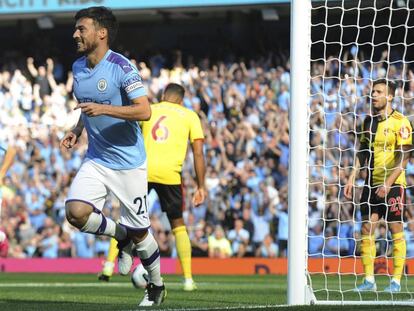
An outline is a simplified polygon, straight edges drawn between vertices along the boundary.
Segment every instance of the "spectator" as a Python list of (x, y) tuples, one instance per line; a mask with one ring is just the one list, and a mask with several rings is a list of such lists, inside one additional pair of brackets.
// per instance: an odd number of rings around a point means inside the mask
[(234, 229), (230, 230), (227, 235), (228, 240), (231, 242), (232, 252), (236, 257), (244, 257), (246, 253), (248, 244), (250, 236), (248, 231), (242, 227), (244, 224), (242, 219), (236, 219), (234, 222)]
[(226, 239), (224, 231), (222, 227), (218, 225), (217, 225), (214, 231), (214, 235), (209, 236), (208, 241), (208, 249), (209, 257), (212, 258), (228, 258), (232, 255), (232, 251), (230, 241)]
[(256, 253), (256, 257), (274, 258), (279, 256), (279, 250), (277, 244), (274, 243), (272, 237), (269, 233), (268, 235), (266, 235), (261, 245), (257, 248)]
[(58, 245), (58, 257), (72, 257), (72, 241), (71, 241), (69, 233), (62, 231), (60, 237)]
[(198, 223), (195, 229), (194, 235), (191, 240), (192, 252), (192, 256), (195, 257), (207, 257), (208, 255), (208, 240), (204, 232), (204, 226), (202, 223)]
[(83, 233), (79, 231), (75, 231), (75, 232), (72, 238), (72, 246), (73, 248), (72, 253), (73, 253), (75, 257), (86, 258), (90, 258), (94, 257), (94, 253), (95, 248), (94, 247), (95, 237), (92, 235)]
[(40, 242), (39, 243), (39, 253), (40, 251), (42, 257), (45, 258), (57, 258), (58, 256), (58, 251), (59, 247), (58, 238), (55, 234), (52, 226), (47, 226), (49, 227), (45, 227), (42, 231), (42, 238)]
[(321, 225), (317, 223), (311, 228), (313, 229), (309, 231), (308, 240), (308, 251), (309, 257), (322, 257), (322, 253), (324, 246), (324, 242), (325, 240), (322, 231), (322, 227)]

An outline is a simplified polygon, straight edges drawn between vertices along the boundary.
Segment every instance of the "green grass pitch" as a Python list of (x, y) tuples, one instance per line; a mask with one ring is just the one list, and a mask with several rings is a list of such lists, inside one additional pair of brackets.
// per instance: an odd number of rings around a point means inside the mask
[[(137, 304), (143, 295), (143, 290), (138, 290), (132, 287), (128, 277), (114, 276), (109, 283), (97, 282), (97, 275), (61, 274), (28, 274), (0, 273), (0, 311), (15, 311), (32, 310), (47, 311), (52, 310), (63, 311), (67, 310), (84, 311), (112, 311), (119, 310), (126, 311), (139, 310)], [(331, 306), (285, 307), (287, 281), (286, 276), (196, 276), (199, 290), (188, 293), (181, 291), (181, 276), (164, 275), (168, 294), (166, 300), (161, 306), (153, 308), (159, 310), (281, 310), (353, 310), (358, 309), (365, 310), (413, 310), (412, 307), (396, 307), (382, 305), (357, 307), (353, 306)], [(358, 299), (357, 295), (349, 292), (353, 285), (353, 278), (345, 279), (329, 278), (327, 284), (324, 277), (314, 276), (312, 280), (316, 289), (325, 288), (325, 283), (330, 289), (329, 294), (332, 300), (340, 296), (337, 284), (343, 285), (347, 299)], [(326, 298), (327, 291), (319, 291), (317, 296)], [(389, 295), (381, 294), (378, 299), (385, 300), (390, 299)], [(409, 299), (409, 294), (401, 294), (401, 299)], [(380, 280), (383, 284), (378, 283), (379, 287), (385, 284), (386, 280)], [(375, 295), (371, 297), (364, 297), (374, 299)]]

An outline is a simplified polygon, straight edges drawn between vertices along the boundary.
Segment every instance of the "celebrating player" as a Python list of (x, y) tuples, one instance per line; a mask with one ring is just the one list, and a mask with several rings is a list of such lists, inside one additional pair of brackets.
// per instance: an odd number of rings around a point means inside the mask
[[(82, 114), (75, 128), (65, 135), (61, 142), (61, 147), (72, 148), (76, 143), (85, 127), (88, 137), (88, 149), (84, 160), (70, 188), (66, 202), (66, 215), (69, 222), (84, 232), (100, 235), (101, 234), (113, 237), (119, 241), (120, 254), (119, 259), (119, 269), (122, 274), (127, 274), (131, 268), (133, 251), (139, 256), (150, 278), (144, 298), (139, 306), (159, 305), (164, 299), (166, 292), (160, 273), (160, 261), (158, 245), (153, 236), (148, 230), (150, 223), (147, 210), (147, 165), (143, 138), (137, 121), (148, 120), (151, 115), (151, 109), (138, 71), (128, 59), (108, 48), (115, 38), (117, 30), (117, 21), (112, 12), (104, 7), (91, 7), (77, 12), (75, 30), (73, 36), (77, 45), (77, 51), (85, 55), (73, 63), (74, 87), (74, 94), (79, 103), (75, 109), (81, 109)], [(109, 190), (121, 201), (121, 214), (119, 224), (104, 216), (101, 212)]]
[(395, 87), (393, 83), (384, 79), (374, 81), (372, 88), (372, 106), (373, 114), (365, 118), (360, 139), (360, 146), (354, 167), (344, 190), (345, 197), (351, 200), (356, 175), (362, 167), (368, 167), (368, 173), (360, 200), (363, 222), (361, 230), (361, 255), (365, 276), (364, 282), (354, 290), (359, 291), (376, 291), (376, 285), (374, 275), (374, 261), (376, 254), (375, 237), (374, 233), (380, 219), (384, 218), (387, 222), (392, 234), (393, 244), (394, 271), (390, 285), (385, 288), (385, 292), (399, 292), (401, 288), (400, 281), (403, 271), (406, 253), (406, 244), (403, 231), (403, 220), (405, 200), (405, 189), (406, 185), (405, 170), (409, 157), (409, 152), (412, 147), (412, 128), (407, 118), (400, 113), (392, 109), (392, 103), (395, 92)]
[[(148, 170), (149, 190), (154, 189), (158, 194), (162, 210), (166, 213), (172, 227), (178, 254), (184, 274), (184, 291), (195, 291), (196, 286), (192, 278), (191, 263), (191, 245), (182, 215), (183, 201), (181, 178), (182, 165), (186, 155), (188, 140), (190, 140), (194, 156), (194, 165), (196, 176), (197, 188), (193, 196), (193, 204), (197, 206), (204, 202), (206, 194), (204, 183), (205, 168), (203, 150), (203, 141), (204, 137), (200, 120), (196, 113), (182, 106), (185, 91), (183, 87), (177, 84), (171, 83), (165, 89), (162, 103), (152, 104), (152, 116), (148, 122), (143, 122), (143, 133), (146, 150), (148, 154)], [(117, 241), (112, 240), (108, 259), (104, 266), (103, 273), (100, 277), (101, 280), (108, 280), (113, 271), (113, 262), (117, 254), (114, 245)]]

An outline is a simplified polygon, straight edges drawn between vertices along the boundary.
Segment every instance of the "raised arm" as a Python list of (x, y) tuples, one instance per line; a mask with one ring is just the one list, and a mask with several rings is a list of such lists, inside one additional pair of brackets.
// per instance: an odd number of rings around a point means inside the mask
[(47, 79), (49, 84), (53, 91), (55, 91), (57, 87), (57, 84), (53, 74), (54, 64), (53, 60), (50, 58), (49, 57), (46, 61), (47, 65)]
[(34, 65), (34, 59), (32, 57), (28, 57), (27, 60), (27, 67), (30, 73), (33, 77), (37, 77), (38, 76), (38, 72)]

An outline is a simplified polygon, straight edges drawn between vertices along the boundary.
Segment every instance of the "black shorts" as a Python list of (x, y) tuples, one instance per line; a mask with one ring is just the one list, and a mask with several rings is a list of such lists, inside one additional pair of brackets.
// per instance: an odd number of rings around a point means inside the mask
[(182, 214), (184, 205), (182, 189), (182, 185), (167, 185), (158, 183), (148, 182), (148, 193), (153, 189), (155, 190), (159, 198), (162, 211), (166, 213), (169, 220), (177, 219), (183, 217)]
[(404, 217), (405, 195), (405, 188), (401, 185), (393, 184), (388, 194), (385, 198), (379, 198), (375, 193), (379, 186), (368, 187), (367, 185), (364, 186), (361, 198), (360, 204), (362, 220), (369, 220), (371, 214), (378, 214), (379, 219), (383, 218), (388, 221), (403, 221)]

